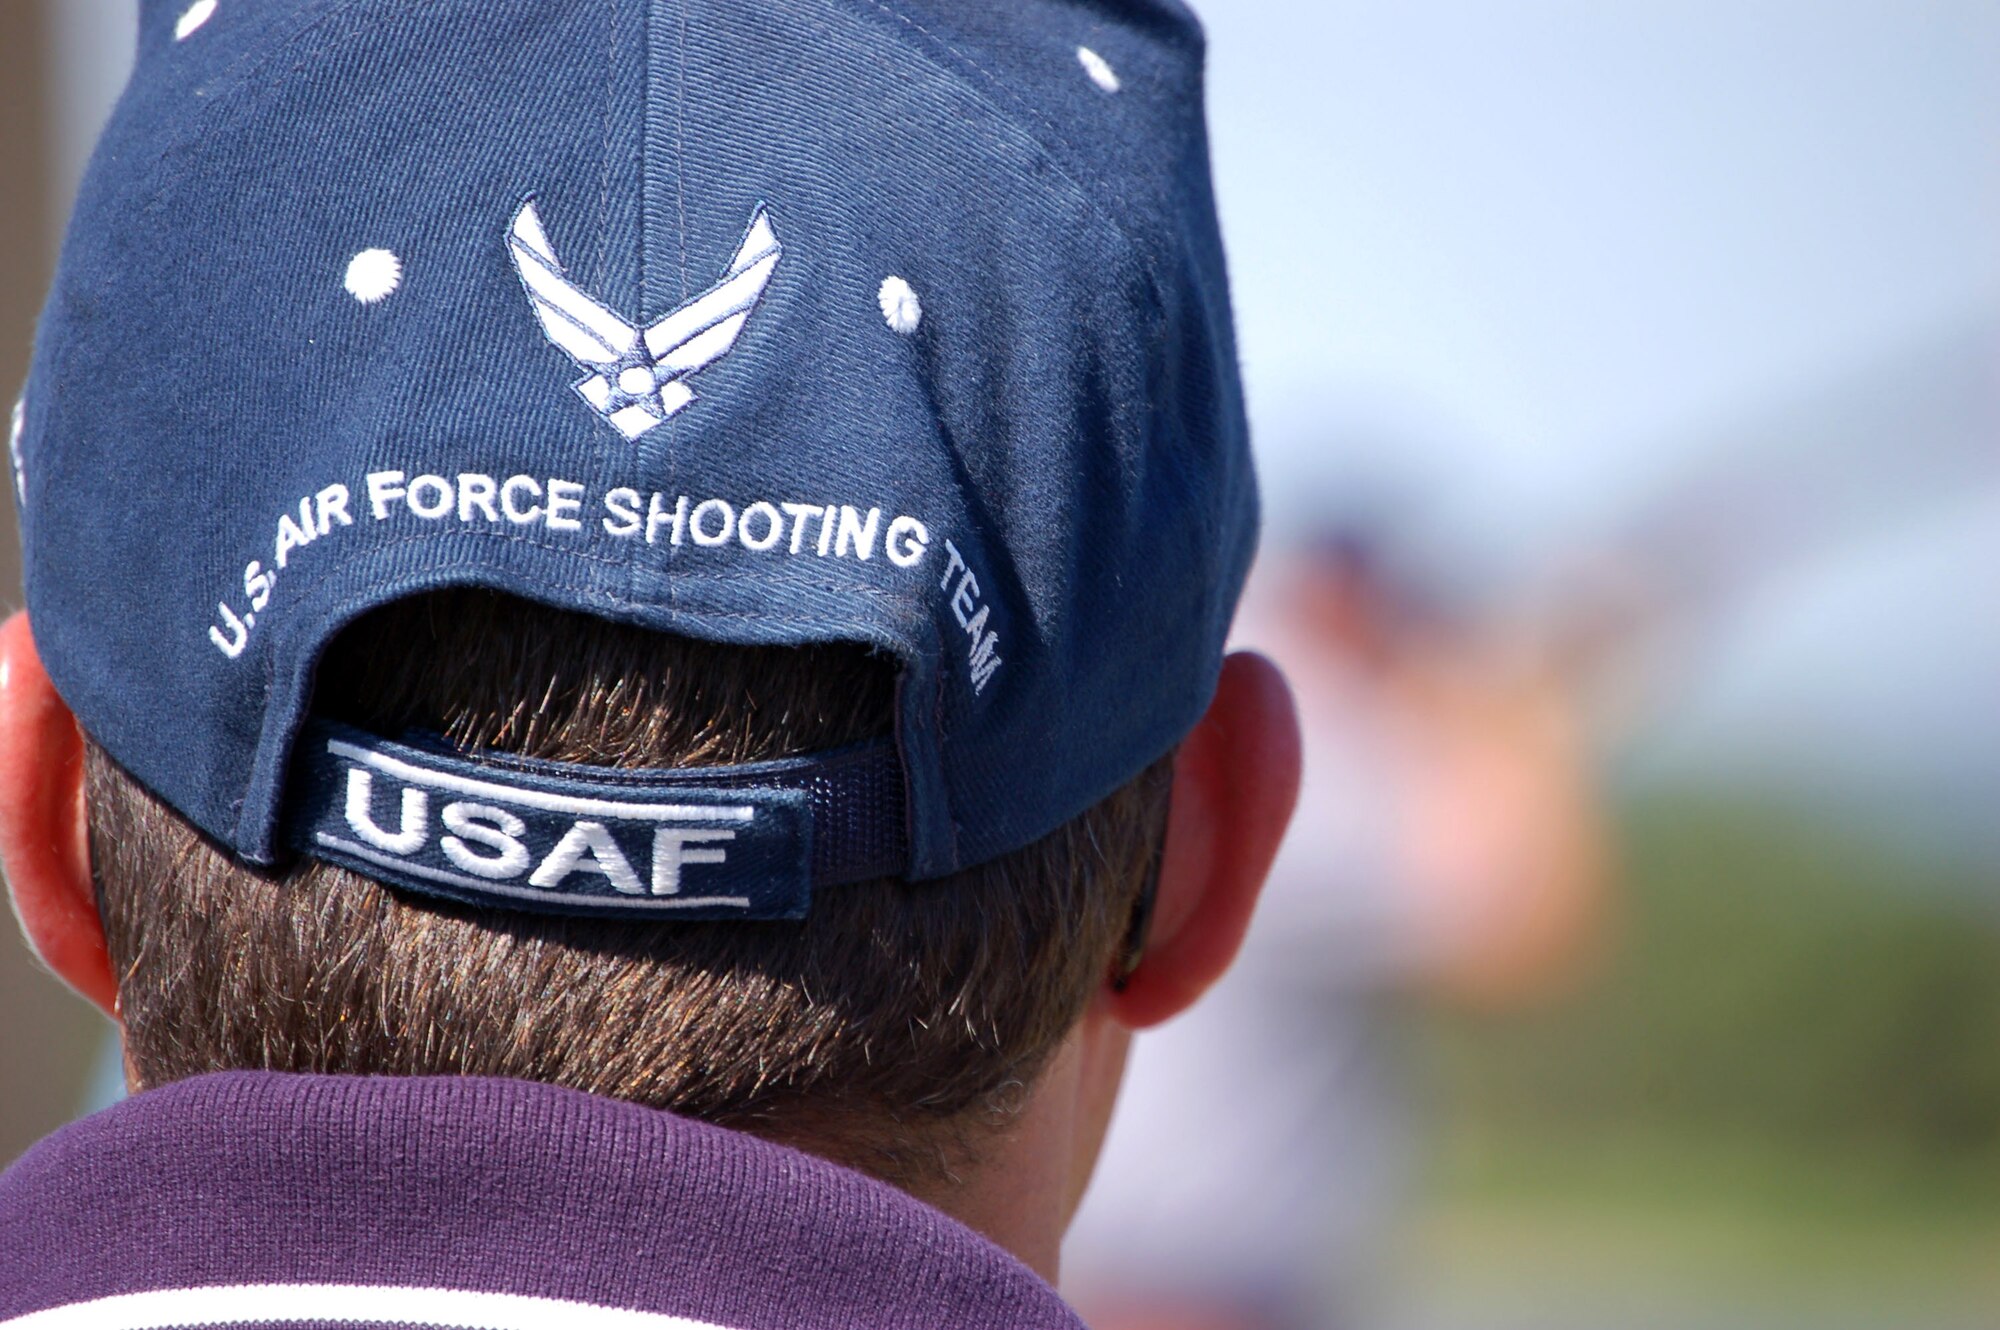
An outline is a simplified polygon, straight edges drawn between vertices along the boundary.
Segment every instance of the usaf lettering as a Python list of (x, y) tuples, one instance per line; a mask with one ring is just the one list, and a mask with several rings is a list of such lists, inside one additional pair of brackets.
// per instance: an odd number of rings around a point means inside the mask
[[(406, 859), (424, 850), (431, 842), (433, 794), (440, 795), (438, 851), (457, 871), (486, 882), (501, 883), (525, 878), (530, 887), (559, 892), (574, 874), (603, 877), (615, 892), (628, 896), (674, 897), (680, 895), (687, 866), (725, 863), (734, 829), (667, 824), (659, 809), (635, 805), (632, 816), (621, 816), (614, 804), (595, 817), (550, 817), (557, 810), (537, 804), (570, 804), (566, 799), (542, 800), (530, 791), (512, 792), (491, 786), (476, 796), (443, 801), (444, 791), (403, 784), (393, 829), (384, 827), (376, 815), (375, 771), (361, 765), (346, 768), (344, 816), (356, 839), (380, 853)], [(651, 870), (643, 881), (612, 827), (623, 822), (627, 834), (650, 832), (649, 855), (640, 858)], [(710, 820), (733, 817), (745, 821), (752, 809), (688, 809), (673, 811)], [(533, 828), (523, 812), (540, 824)]]

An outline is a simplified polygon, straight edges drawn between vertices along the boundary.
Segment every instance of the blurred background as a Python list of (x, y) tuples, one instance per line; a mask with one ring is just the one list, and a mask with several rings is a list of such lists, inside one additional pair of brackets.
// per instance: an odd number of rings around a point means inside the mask
[[(2000, 7), (1987, 0), (1398, 0), (1211, 0), (1211, 122), (1244, 363), (1268, 506), (1266, 543), (1238, 634), (1288, 666), (1308, 725), (1306, 805), (1243, 965), (1204, 1011), (1142, 1041), (1105, 1164), (1066, 1257), (1066, 1278), (1098, 1326), (1225, 1330), (1661, 1327), (2000, 1327), (2000, 76)], [(132, 54), (131, 0), (0, 2), (0, 379), (18, 385), (68, 199)], [(0, 943), (0, 1162), (103, 1095), (104, 1025), (33, 966), (11, 929)], [(0, 579), (20, 603), (10, 529)]]

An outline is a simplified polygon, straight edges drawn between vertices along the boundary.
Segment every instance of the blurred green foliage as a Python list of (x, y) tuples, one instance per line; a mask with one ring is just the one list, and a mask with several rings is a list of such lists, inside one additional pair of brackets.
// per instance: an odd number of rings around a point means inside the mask
[(1429, 1013), (1419, 1018), (1417, 1075), (1430, 1116), (1425, 1181), (1404, 1250), (1403, 1285), (1436, 1324), (1492, 1326), (1777, 1327), (1987, 1327), (2000, 1297), (2000, 881), (1987, 869), (1913, 859), (1853, 830), (1752, 801), (1655, 799), (1626, 810), (1624, 875), (1613, 942), (1592, 982), (1545, 1010), (1504, 1014)]
[(1457, 1119), (1484, 1132), (1691, 1132), (1737, 1142), (1770, 1140), (1791, 1149), (1851, 1150), (1994, 1167), (2000, 1160), (2000, 885), (1989, 870), (1913, 860), (1842, 828), (1768, 806), (1681, 798), (1638, 804), (1623, 821), (1625, 870), (1611, 948), (1596, 978), (1558, 1005), (1526, 1016), (1439, 1018), (1431, 1024), (1433, 1090)]

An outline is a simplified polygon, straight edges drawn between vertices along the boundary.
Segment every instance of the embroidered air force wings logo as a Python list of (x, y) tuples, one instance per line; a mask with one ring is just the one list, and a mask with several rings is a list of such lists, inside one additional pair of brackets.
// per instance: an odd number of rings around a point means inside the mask
[(766, 210), (760, 205), (754, 212), (746, 235), (720, 282), (642, 331), (570, 281), (556, 256), (531, 198), (517, 212), (510, 228), (509, 250), (546, 337), (590, 373), (574, 385), (575, 392), (628, 439), (636, 439), (685, 408), (697, 396), (685, 381), (723, 356), (733, 347), (769, 283), (782, 252)]

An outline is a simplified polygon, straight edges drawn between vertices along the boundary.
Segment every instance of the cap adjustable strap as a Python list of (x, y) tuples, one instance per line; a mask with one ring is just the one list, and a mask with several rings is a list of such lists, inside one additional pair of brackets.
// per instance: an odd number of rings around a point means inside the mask
[(285, 840), (304, 853), (410, 890), (480, 905), (576, 914), (665, 918), (796, 919), (807, 914), (812, 889), (906, 873), (908, 862), (903, 784), (894, 742), (881, 740), (801, 758), (729, 767), (633, 770), (554, 762), (485, 751), (465, 752), (429, 735), (391, 741), (335, 722), (313, 718), (297, 741), (284, 819)]

